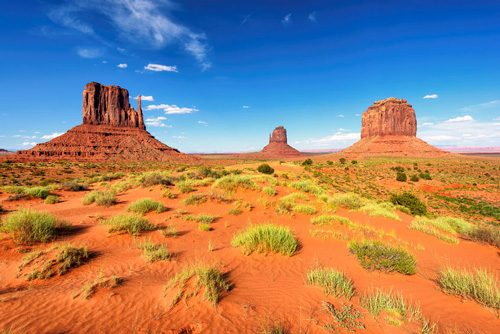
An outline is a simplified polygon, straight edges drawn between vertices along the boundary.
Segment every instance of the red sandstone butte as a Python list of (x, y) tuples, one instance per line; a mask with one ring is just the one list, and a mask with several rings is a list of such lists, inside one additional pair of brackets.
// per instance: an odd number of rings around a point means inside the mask
[(129, 94), (127, 90), (117, 86), (105, 86), (95, 82), (86, 84), (83, 94), (83, 124), (70, 129), (64, 134), (46, 143), (37, 144), (34, 148), (23, 151), (18, 151), (16, 155), (9, 156), (18, 161), (48, 161), (61, 160), (98, 162), (131, 161), (153, 161), (192, 162), (198, 160), (164, 144), (156, 139), (146, 130), (142, 112), (140, 95), (138, 99), (138, 111), (134, 110), (129, 103)]
[(287, 144), (287, 135), (286, 130), (283, 126), (279, 126), (274, 129), (272, 133), (269, 137), (269, 144), (267, 145), (259, 152), (239, 155), (240, 157), (251, 158), (278, 159), (281, 158), (299, 158), (305, 155)]
[(417, 125), (415, 111), (411, 105), (405, 100), (392, 97), (384, 100), (377, 101), (362, 114), (362, 119), (361, 140), (344, 150), (341, 154), (351, 155), (360, 157), (377, 156), (401, 156), (424, 157), (441, 157), (450, 155), (450, 153), (443, 151), (428, 144), (424, 141), (416, 137)]

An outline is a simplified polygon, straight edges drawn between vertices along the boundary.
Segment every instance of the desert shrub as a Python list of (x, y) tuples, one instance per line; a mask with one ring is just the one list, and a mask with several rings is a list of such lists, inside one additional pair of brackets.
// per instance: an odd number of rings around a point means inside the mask
[(354, 290), (352, 280), (344, 273), (331, 268), (318, 267), (310, 270), (307, 274), (306, 279), (306, 283), (312, 285), (317, 285), (322, 286), (324, 295), (332, 295), (337, 298), (343, 296), (347, 299), (350, 300), (354, 294)]
[(229, 291), (229, 285), (215, 265), (209, 265), (202, 263), (194, 265), (183, 270), (170, 280), (167, 286), (171, 288), (178, 287), (179, 291), (175, 299), (171, 304), (174, 305), (182, 298), (185, 292), (187, 281), (193, 277), (195, 278), (194, 285), (197, 291), (193, 294), (189, 295), (197, 295), (202, 287), (204, 290), (204, 299), (209, 302), (214, 306), (216, 305), (220, 298), (220, 294), (224, 291)]
[(235, 215), (236, 216), (242, 214), (242, 210), (241, 210), (238, 205), (238, 207), (231, 209), (230, 209), (226, 212), (231, 215)]
[(226, 191), (235, 191), (239, 188), (248, 189), (258, 190), (259, 188), (254, 181), (250, 178), (246, 176), (238, 175), (229, 175), (219, 179), (214, 183), (214, 187), (216, 187)]
[(186, 221), (195, 221), (200, 223), (209, 224), (213, 222), (217, 217), (215, 217), (210, 214), (207, 214), (201, 213), (196, 216), (190, 215), (183, 216)]
[(108, 207), (116, 203), (116, 195), (112, 192), (93, 191), (83, 197), (82, 202), (85, 205), (89, 205), (95, 202), (96, 204), (100, 206), (104, 206)]
[(110, 186), (109, 190), (114, 193), (117, 194), (125, 191), (131, 188), (132, 184), (128, 181), (119, 181)]
[(414, 182), (418, 182), (419, 180), (419, 179), (418, 175), (414, 174), (410, 177), (410, 181)]
[(407, 180), (407, 175), (404, 173), (398, 172), (396, 176), (396, 180), (402, 182), (406, 182)]
[(377, 241), (370, 242), (366, 241), (359, 243), (355, 241), (349, 245), (350, 251), (355, 254), (363, 267), (368, 270), (372, 269), (380, 270), (389, 273), (394, 271), (408, 275), (416, 274), (416, 260), (413, 255), (408, 252), (404, 249), (399, 247), (397, 248), (387, 244)]
[(303, 167), (304, 166), (309, 166), (313, 164), (313, 163), (312, 159), (309, 158), (305, 160), (302, 162)]
[(163, 193), (162, 191), (162, 197), (165, 197), (170, 199), (174, 199), (178, 196), (177, 195), (172, 193), (170, 189), (166, 189)]
[(178, 229), (174, 224), (170, 223), (164, 228), (159, 230), (160, 234), (161, 234), (164, 236), (169, 236), (173, 238), (177, 237), (178, 233)]
[(108, 232), (127, 232), (132, 235), (139, 235), (143, 231), (155, 230), (153, 229), (157, 228), (149, 222), (148, 219), (143, 218), (137, 215), (119, 214), (108, 219), (103, 222), (103, 224), (108, 225)]
[(45, 204), (54, 204), (59, 203), (60, 197), (56, 195), (50, 195), (46, 197), (44, 201)]
[(475, 299), (476, 301), (485, 306), (500, 309), (500, 289), (499, 282), (496, 276), (484, 269), (475, 269), (471, 270), (461, 269), (454, 269), (449, 267), (439, 271), (437, 282), (445, 292), (462, 296), (462, 297)]
[(395, 204), (403, 206), (409, 209), (412, 215), (427, 216), (427, 206), (415, 195), (408, 192), (404, 192), (401, 194), (391, 194), (390, 201)]
[(56, 256), (56, 260), (59, 264), (57, 271), (59, 275), (64, 275), (69, 269), (73, 267), (77, 267), (83, 264), (85, 260), (89, 258), (88, 252), (86, 247), (75, 247), (69, 244), (63, 246), (59, 248)]
[(275, 196), (276, 194), (276, 189), (272, 186), (267, 186), (269, 187), (265, 187), (261, 190), (263, 190), (263, 192), (269, 196)]
[(154, 262), (162, 260), (169, 260), (171, 256), (168, 251), (167, 246), (162, 244), (160, 245), (156, 244), (150, 240), (143, 240), (142, 242), (138, 242), (137, 245), (143, 252), (143, 255), (147, 262)]
[(192, 182), (188, 180), (184, 180), (177, 183), (175, 186), (179, 191), (181, 193), (188, 193), (193, 191), (193, 184)]
[(384, 292), (384, 291), (377, 289), (360, 297), (360, 305), (369, 311), (368, 312), (374, 316), (379, 316), (382, 310), (401, 316), (404, 321), (410, 321), (421, 318), (421, 313), (419, 305), (406, 301), (401, 293)]
[(221, 176), (218, 172), (213, 170), (209, 167), (205, 166), (201, 166), (197, 168), (195, 172), (195, 176), (198, 178), (212, 178), (217, 179), (221, 177)]
[(132, 203), (127, 207), (126, 211), (144, 214), (152, 211), (156, 211), (156, 213), (166, 212), (166, 209), (161, 202), (157, 202), (149, 198), (144, 198), (146, 199), (141, 199), (136, 201)]
[(322, 215), (315, 217), (311, 218), (311, 223), (314, 225), (318, 225), (322, 226), (327, 225), (332, 225), (334, 221), (335, 222), (339, 222), (339, 223), (347, 225), (351, 225), (352, 223), (348, 218), (342, 217), (335, 215)]
[(310, 193), (316, 196), (319, 196), (324, 193), (323, 189), (319, 188), (319, 187), (312, 183), (312, 181), (307, 180), (305, 181), (300, 181), (292, 182), (288, 185), (292, 188), (302, 191)]
[(211, 231), (211, 229), (210, 225), (206, 224), (199, 224), (198, 229), (202, 231)]
[(295, 212), (300, 213), (311, 215), (316, 213), (317, 211), (314, 207), (307, 205), (303, 204), (299, 204), (294, 206), (293, 206), (292, 210)]
[(296, 192), (295, 192), (282, 197), (278, 200), (281, 202), (294, 203), (295, 205), (296, 201), (297, 200), (307, 201), (309, 200), (308, 196), (302, 193)]
[(272, 174), (274, 173), (274, 169), (270, 166), (267, 164), (262, 164), (258, 166), (257, 171), (264, 174)]
[(470, 236), (473, 240), (487, 243), (499, 248), (500, 248), (500, 229), (496, 227), (489, 226), (483, 225), (478, 225), (469, 232)]
[(153, 172), (149, 172), (143, 173), (140, 177), (138, 181), (140, 185), (144, 187), (148, 187), (156, 185), (173, 185), (174, 183), (174, 177), (165, 173), (154, 171)]
[(231, 241), (231, 245), (234, 247), (243, 247), (243, 251), (247, 256), (254, 251), (260, 252), (269, 251), (279, 253), (283, 255), (291, 256), (298, 250), (298, 242), (295, 238), (292, 232), (288, 227), (267, 224), (265, 225), (260, 225), (252, 226), (234, 236)]
[(359, 162), (357, 160), (353, 160), (350, 162), (354, 165), (355, 165)]
[(388, 202), (374, 203), (376, 202), (369, 202), (362, 207), (361, 206), (360, 211), (364, 212), (368, 212), (370, 216), (379, 216), (389, 218), (396, 220), (401, 221), (401, 220), (398, 215), (394, 212), (395, 208), (393, 204)]
[(368, 203), (367, 199), (361, 196), (354, 193), (346, 193), (344, 194), (337, 194), (333, 196), (330, 200), (332, 203), (341, 207), (353, 209), (359, 209), (363, 206)]
[(65, 189), (71, 191), (83, 191), (88, 189), (88, 185), (86, 184), (82, 184), (75, 182), (67, 182), (62, 185), (62, 187)]
[(347, 160), (346, 158), (339, 158), (339, 162), (342, 164), (345, 164)]
[(181, 202), (187, 205), (198, 205), (202, 203), (205, 203), (207, 199), (207, 197), (206, 195), (198, 194), (192, 194)]
[(449, 216), (441, 216), (435, 218), (419, 217), (415, 218), (413, 222), (415, 222), (418, 224), (424, 224), (433, 226), (441, 230), (448, 232), (456, 232), (463, 235), (469, 235), (475, 226), (467, 222), (463, 219)]
[(428, 180), (432, 180), (431, 176), (429, 172), (424, 172), (426, 173), (420, 173), (419, 175), (421, 179)]
[(6, 186), (1, 188), (6, 192), (21, 195), (25, 195), (39, 198), (44, 199), (50, 194), (50, 191), (48, 187), (43, 187), (39, 186), (33, 187), (11, 186)]
[(34, 210), (22, 208), (16, 212), (9, 215), (5, 219), (1, 228), (2, 231), (9, 234), (16, 243), (48, 242), (55, 234), (57, 229), (59, 228), (68, 226), (68, 223), (58, 219), (52, 214), (45, 212), (39, 212)]

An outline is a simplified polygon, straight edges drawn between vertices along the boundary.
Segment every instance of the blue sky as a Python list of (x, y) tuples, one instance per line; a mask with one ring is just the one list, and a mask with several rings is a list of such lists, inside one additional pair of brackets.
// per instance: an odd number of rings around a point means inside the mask
[(148, 130), (161, 141), (184, 152), (218, 152), (259, 150), (267, 144), (268, 135), (276, 126), (284, 125), (288, 132), (289, 144), (299, 149), (323, 149), (347, 147), (359, 138), (362, 113), (375, 101), (390, 97), (405, 98), (415, 108), (419, 125), (417, 136), (437, 146), (500, 146), (500, 1), (411, 1), (277, 1), (248, 1), (98, 0), (76, 1), (3, 1), (0, 16), (0, 97), (0, 148), (25, 149), (54, 137), (81, 123), (82, 92), (86, 83), (93, 81), (127, 88), (132, 98), (139, 94), (150, 97), (143, 105)]

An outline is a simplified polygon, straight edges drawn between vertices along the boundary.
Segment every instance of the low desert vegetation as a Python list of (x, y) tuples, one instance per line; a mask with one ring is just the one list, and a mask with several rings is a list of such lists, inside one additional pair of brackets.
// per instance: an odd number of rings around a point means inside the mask
[(146, 199), (141, 199), (136, 201), (132, 203), (127, 207), (126, 211), (133, 212), (141, 214), (144, 214), (149, 212), (154, 211), (157, 213), (161, 213), (166, 211), (167, 210), (162, 203), (154, 201), (155, 200), (148, 198), (144, 198)]
[(409, 209), (412, 215), (425, 216), (427, 215), (427, 207), (418, 197), (411, 193), (407, 192), (403, 192), (402, 194), (392, 194), (390, 198), (391, 202), (396, 205), (400, 205)]
[(88, 251), (86, 247), (75, 247), (71, 244), (67, 244), (60, 247), (57, 252), (56, 259), (58, 266), (57, 271), (59, 275), (63, 275), (71, 268), (77, 267), (83, 264), (89, 257)]
[(420, 307), (418, 304), (407, 301), (401, 293), (386, 292), (376, 288), (375, 290), (365, 294), (360, 297), (360, 306), (365, 307), (372, 316), (376, 317), (380, 316), (381, 312), (385, 311), (389, 313), (400, 317), (403, 322), (410, 322), (414, 320), (421, 320), (421, 314)]
[(72, 181), (74, 182), (68, 182), (63, 184), (62, 187), (62, 188), (66, 190), (71, 191), (77, 192), (78, 191), (84, 191), (88, 189), (88, 185), (79, 183)]
[(175, 178), (170, 175), (166, 173), (162, 172), (153, 171), (151, 172), (146, 172), (141, 175), (138, 180), (138, 183), (143, 187), (149, 187), (157, 185), (173, 185)]
[(174, 238), (178, 236), (178, 228), (173, 223), (169, 223), (165, 228), (159, 229), (160, 234), (161, 234), (164, 236), (168, 236)]
[(271, 197), (276, 195), (276, 190), (274, 186), (267, 186), (262, 189), (265, 194), (269, 196), (271, 196)]
[(377, 241), (370, 242), (368, 241), (360, 242), (354, 241), (349, 244), (350, 251), (355, 254), (363, 267), (368, 270), (373, 269), (383, 271), (387, 273), (394, 272), (398, 272), (407, 275), (412, 275), (416, 273), (416, 260), (412, 254), (400, 247), (396, 247)]
[(247, 176), (239, 175), (228, 175), (224, 177), (217, 180), (216, 181), (213, 186), (222, 190), (228, 191), (229, 192), (233, 192), (240, 188), (243, 189), (247, 189), (258, 190), (259, 188), (253, 180)]
[[(107, 288), (112, 289), (118, 286), (122, 283), (122, 279), (116, 276), (112, 276), (108, 277), (103, 276), (102, 273), (99, 273), (98, 277), (94, 280), (87, 284), (82, 287), (81, 295), (82, 295), (84, 299), (89, 299), (93, 295), (101, 288)], [(72, 298), (77, 298), (78, 294), (76, 295), (72, 295)]]
[(500, 249), (500, 231), (499, 227), (487, 226), (483, 224), (480, 224), (471, 230), (469, 235), (473, 240), (490, 244)]
[(143, 250), (143, 256), (147, 262), (167, 261), (171, 258), (171, 254), (169, 254), (168, 247), (164, 244), (156, 244), (150, 239), (144, 240), (136, 243), (139, 249)]
[(458, 218), (447, 216), (442, 216), (434, 218), (424, 217), (416, 217), (412, 222), (408, 228), (420, 231), (430, 235), (436, 236), (439, 239), (449, 243), (458, 244), (459, 240), (455, 234), (469, 235), (473, 230), (473, 225), (460, 218)]
[(156, 229), (156, 227), (149, 222), (149, 220), (140, 216), (132, 214), (120, 214), (103, 221), (103, 224), (107, 225), (108, 227), (107, 231), (109, 232), (128, 233), (135, 236), (139, 235), (141, 232), (148, 231)]
[(292, 188), (309, 193), (315, 196), (319, 196), (323, 194), (324, 190), (319, 187), (309, 180), (304, 180), (306, 181), (300, 181), (292, 182), (288, 185)]
[(132, 184), (128, 181), (120, 181), (116, 182), (109, 187), (109, 190), (115, 194), (118, 194), (124, 192), (132, 187)]
[(202, 194), (193, 194), (183, 200), (182, 203), (186, 204), (187, 205), (198, 205), (206, 202), (207, 200), (207, 196)]
[(287, 227), (270, 224), (266, 224), (264, 225), (260, 225), (252, 226), (234, 236), (231, 241), (231, 245), (234, 247), (242, 247), (244, 254), (248, 255), (253, 252), (275, 252), (283, 255), (292, 256), (298, 249), (299, 244), (292, 231)]
[(95, 203), (100, 206), (104, 206), (108, 207), (115, 204), (116, 202), (116, 195), (112, 192), (93, 191), (83, 197), (82, 201), (83, 205), (89, 205), (93, 203)]
[(257, 171), (264, 174), (273, 174), (275, 170), (270, 166), (267, 164), (262, 164), (258, 166)]
[(337, 206), (351, 209), (356, 210), (367, 204), (368, 200), (365, 198), (357, 194), (353, 193), (346, 193), (344, 194), (336, 194), (336, 195), (332, 197), (330, 201)]
[(199, 224), (198, 229), (202, 231), (210, 231), (213, 229), (209, 226), (211, 225), (205, 224)]
[(317, 212), (316, 208), (313, 207), (313, 206), (302, 204), (296, 204), (298, 205), (294, 205), (292, 209), (294, 212), (299, 213), (310, 215), (316, 214)]
[[(172, 302), (172, 306), (176, 305), (182, 298), (188, 299), (192, 295), (197, 295), (203, 288), (204, 292), (204, 299), (209, 302), (215, 307), (219, 300), (222, 292), (229, 291), (230, 286), (216, 266), (203, 263), (199, 263), (191, 266), (184, 269), (169, 281), (166, 287), (172, 289), (177, 287), (179, 291)], [(186, 284), (193, 277), (195, 290), (194, 294), (187, 294), (185, 290), (187, 289)]]
[(337, 298), (344, 296), (348, 300), (350, 300), (354, 294), (354, 290), (352, 281), (345, 273), (336, 270), (332, 268), (318, 267), (310, 270), (307, 274), (306, 279), (306, 283), (310, 285), (318, 285), (322, 287), (324, 295), (331, 295)]
[(470, 298), (475, 300), (482, 305), (496, 309), (500, 309), (500, 285), (497, 277), (493, 274), (484, 269), (456, 269), (448, 267), (439, 271), (438, 274), (437, 282), (444, 292), (461, 296), (464, 298)]
[(59, 196), (55, 195), (50, 195), (46, 197), (44, 201), (45, 204), (54, 204), (59, 203), (60, 199)]
[(401, 220), (395, 211), (394, 212), (395, 208), (393, 204), (388, 202), (382, 202), (378, 203), (372, 202), (371, 201), (361, 207), (359, 211), (365, 212), (369, 212), (367, 213), (371, 216), (379, 216), (396, 220), (401, 221)]
[(22, 208), (16, 212), (9, 214), (4, 220), (1, 226), (0, 230), (5, 233), (9, 234), (16, 243), (23, 243), (46, 242), (50, 241), (55, 235), (58, 229), (66, 228), (70, 225), (66, 221), (59, 219), (53, 214), (46, 212), (41, 212), (29, 209)]
[(333, 333), (354, 332), (358, 329), (365, 329), (364, 324), (360, 320), (364, 318), (360, 311), (354, 309), (353, 305), (347, 304), (342, 303), (342, 308), (337, 308), (332, 304), (327, 302), (323, 302), (322, 305), (327, 314), (329, 314), (333, 321), (322, 326), (326, 331)]
[(182, 218), (187, 221), (193, 221), (205, 224), (209, 224), (213, 222), (213, 221), (218, 218), (210, 214), (201, 213), (196, 216), (191, 215), (187, 215)]
[(311, 218), (311, 223), (314, 225), (327, 226), (331, 226), (334, 224), (333, 223), (337, 222), (344, 225), (351, 225), (352, 223), (348, 218), (342, 217), (335, 215), (322, 215), (315, 217)]
[(47, 187), (43, 187), (37, 186), (33, 187), (15, 186), (5, 186), (1, 188), (3, 189), (2, 190), (8, 193), (27, 196), (36, 197), (43, 199), (45, 199), (50, 193), (50, 189)]
[(175, 185), (176, 189), (178, 189), (181, 194), (188, 193), (194, 191), (193, 184), (193, 182), (189, 180), (183, 180), (185, 181), (180, 181)]

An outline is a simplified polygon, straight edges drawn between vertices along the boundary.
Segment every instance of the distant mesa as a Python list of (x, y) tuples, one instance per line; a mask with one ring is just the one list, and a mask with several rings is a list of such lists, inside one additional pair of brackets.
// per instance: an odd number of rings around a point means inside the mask
[(10, 155), (16, 153), (14, 152), (3, 149), (0, 149), (0, 156), (6, 155)]
[(129, 94), (127, 90), (117, 86), (107, 86), (94, 82), (86, 84), (83, 94), (83, 124), (72, 128), (64, 134), (46, 143), (37, 144), (34, 148), (17, 152), (15, 159), (21, 161), (50, 161), (59, 160), (105, 162), (120, 161), (175, 161), (190, 162), (198, 159), (181, 153), (177, 150), (166, 145), (154, 138), (146, 129), (143, 118), (140, 95), (138, 99), (138, 111), (129, 105)]
[(380, 101), (375, 101), (362, 115), (362, 119), (361, 140), (342, 151), (342, 154), (348, 154), (361, 157), (376, 156), (404, 156), (427, 157), (440, 157), (450, 155), (450, 153), (441, 150), (416, 137), (417, 125), (415, 111), (411, 105), (405, 100), (391, 97)]
[(287, 144), (287, 134), (286, 129), (282, 126), (277, 126), (269, 136), (269, 144), (264, 147), (261, 152), (257, 152), (237, 155), (239, 157), (258, 159), (276, 159), (297, 158), (302, 157), (305, 155)]

